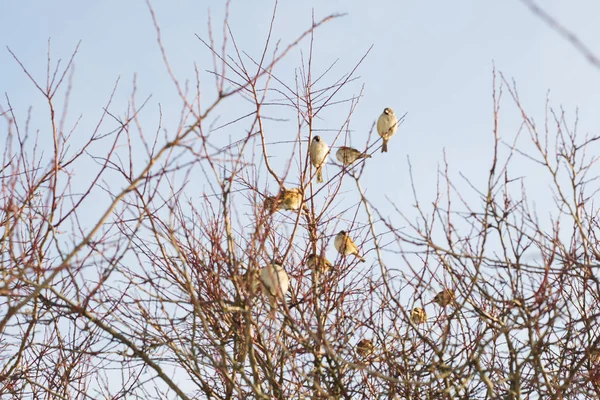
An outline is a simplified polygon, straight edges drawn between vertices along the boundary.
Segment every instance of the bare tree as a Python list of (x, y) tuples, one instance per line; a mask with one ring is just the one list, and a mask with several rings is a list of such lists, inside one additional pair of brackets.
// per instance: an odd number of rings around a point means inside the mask
[[(358, 55), (349, 71), (335, 77), (333, 65), (322, 68), (312, 52), (316, 31), (341, 15), (314, 20), (287, 46), (272, 39), (276, 8), (262, 54), (255, 58), (240, 48), (226, 18), (220, 43), (210, 25), (207, 38), (197, 37), (213, 59), (214, 98), (205, 94), (202, 67), (196, 66), (193, 82), (179, 79), (171, 69), (157, 17), (149, 5), (163, 58), (183, 106), (177, 126), (164, 126), (160, 107), (153, 110), (148, 98), (138, 99), (136, 80), (125, 112), (113, 110), (114, 88), (85, 144), (73, 144), (80, 120), (68, 127), (67, 111), (76, 48), (65, 67), (53, 63), (49, 46), (46, 82), (34, 77), (14, 52), (14, 59), (47, 102), (50, 123), (36, 130), (31, 123), (32, 110), (21, 120), (22, 105), (13, 105), (8, 93), (0, 111), (7, 131), (1, 173), (0, 394), (17, 398), (137, 398), (152, 399), (313, 398), (317, 399), (596, 398), (600, 395), (600, 334), (598, 330), (598, 268), (595, 147), (600, 136), (580, 134), (566, 112), (548, 106), (544, 124), (537, 125), (519, 100), (517, 85), (494, 71), (492, 134), (487, 184), (481, 187), (462, 176), (452, 176), (447, 161), (439, 171), (437, 197), (423, 201), (414, 189), (414, 210), (403, 210), (367, 195), (360, 183), (368, 157), (346, 166), (330, 161), (323, 185), (316, 181), (307, 146), (316, 135), (326, 136), (333, 160), (336, 148), (349, 144), (351, 118), (360, 111), (361, 88), (356, 73), (369, 51)], [(513, 165), (517, 158), (531, 164), (530, 174), (550, 185), (554, 207), (549, 215), (538, 215), (528, 195), (528, 173)], [(348, 254), (326, 261), (325, 251), (343, 229), (368, 263)], [(501, 103), (514, 103), (523, 123), (517, 133), (500, 134)], [(299, 52), (303, 56), (291, 82), (278, 69), (281, 60)], [(358, 150), (377, 157), (381, 141), (371, 131)], [(222, 107), (233, 102), (238, 113), (219, 119)], [(402, 221), (402, 227), (385, 218), (382, 203)], [(158, 125), (149, 126), (142, 117), (159, 114)], [(272, 267), (281, 264), (285, 274)]]

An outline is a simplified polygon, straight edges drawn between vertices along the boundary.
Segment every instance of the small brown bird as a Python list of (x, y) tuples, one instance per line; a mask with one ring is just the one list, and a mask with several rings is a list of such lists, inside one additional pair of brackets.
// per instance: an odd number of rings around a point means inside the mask
[(367, 158), (371, 158), (371, 155), (361, 152), (358, 150), (351, 147), (342, 146), (337, 150), (336, 155), (337, 160), (341, 163), (345, 165), (350, 165), (356, 161), (360, 159)]
[(365, 259), (360, 255), (357, 247), (353, 241), (348, 235), (346, 231), (342, 230), (336, 236), (334, 240), (334, 245), (337, 251), (344, 256), (351, 254), (358, 258), (361, 262), (365, 262)]
[(427, 320), (427, 315), (424, 309), (420, 307), (417, 307), (412, 309), (410, 316), (412, 322), (417, 325), (425, 323)]
[(436, 294), (432, 301), (436, 303), (440, 306), (445, 307), (455, 302), (455, 294), (453, 290), (448, 288), (444, 288), (443, 290)]
[(273, 296), (283, 298), (286, 294), (289, 288), (289, 276), (283, 268), (280, 262), (272, 261), (270, 264), (262, 268), (260, 275), (260, 279), (268, 293)]
[(248, 269), (248, 270), (244, 275), (244, 281), (246, 286), (246, 290), (251, 293), (256, 294), (259, 288), (260, 282), (260, 271), (256, 269)]
[(378, 134), (383, 138), (382, 152), (388, 152), (388, 142), (391, 137), (396, 133), (398, 126), (398, 122), (396, 116), (391, 108), (385, 108), (383, 112), (378, 119), (377, 124), (377, 128)]
[(307, 260), (307, 266), (313, 270), (319, 271), (319, 272), (324, 274), (328, 272), (332, 267), (331, 262), (327, 260), (324, 256), (318, 256), (312, 253)]
[(323, 183), (322, 168), (327, 162), (328, 155), (329, 151), (329, 147), (325, 141), (319, 136), (315, 136), (312, 140), (309, 150), (310, 160), (312, 164), (317, 170), (316, 174), (318, 183)]
[(591, 362), (595, 364), (600, 363), (600, 350), (596, 348), (590, 348), (589, 353), (590, 354), (589, 358)]
[(357, 344), (355, 348), (358, 355), (362, 357), (367, 357), (373, 353), (375, 349), (375, 347), (372, 340), (368, 339), (361, 339)]
[(264, 207), (272, 213), (276, 211), (283, 210), (297, 211), (303, 208), (303, 196), (301, 188), (297, 188), (287, 189), (283, 188), (278, 196), (267, 197), (264, 202)]

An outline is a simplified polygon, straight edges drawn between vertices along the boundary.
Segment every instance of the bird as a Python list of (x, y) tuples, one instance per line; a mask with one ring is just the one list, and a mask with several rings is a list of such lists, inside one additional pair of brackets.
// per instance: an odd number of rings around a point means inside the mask
[(367, 158), (371, 158), (371, 155), (361, 152), (353, 147), (342, 146), (337, 150), (336, 155), (337, 160), (344, 165), (350, 165), (356, 161), (360, 159)]
[(382, 152), (388, 152), (388, 142), (391, 137), (396, 133), (398, 126), (398, 122), (396, 116), (391, 108), (385, 108), (383, 112), (379, 117), (377, 123), (377, 128), (378, 134), (383, 138)]
[(317, 170), (317, 182), (322, 184), (323, 180), (322, 171), (323, 166), (327, 163), (327, 158), (329, 151), (329, 147), (325, 141), (319, 136), (315, 136), (312, 140), (309, 150), (310, 160), (312, 164)]
[(261, 269), (260, 275), (260, 279), (263, 285), (271, 296), (283, 298), (286, 294), (289, 288), (289, 277), (280, 262), (274, 260), (269, 264)]
[(356, 352), (362, 357), (366, 357), (372, 354), (375, 348), (372, 340), (368, 339), (361, 339), (357, 344), (355, 348), (356, 348)]
[(264, 202), (265, 208), (271, 212), (274, 212), (280, 210), (285, 210), (296, 211), (302, 209), (304, 209), (303, 204), (303, 194), (301, 188), (297, 188), (287, 189), (283, 188), (277, 196), (267, 197)]
[(344, 256), (351, 254), (358, 258), (361, 262), (365, 262), (365, 259), (360, 255), (357, 247), (350, 237), (348, 235), (346, 231), (342, 230), (335, 237), (334, 241), (334, 245), (338, 252)]
[(412, 309), (410, 316), (411, 321), (416, 325), (424, 323), (427, 321), (427, 315), (424, 309), (420, 307), (416, 307)]
[(433, 302), (437, 303), (438, 305), (442, 307), (446, 307), (446, 306), (454, 303), (456, 298), (455, 299), (455, 294), (453, 290), (448, 288), (444, 288), (443, 290), (436, 294), (432, 301)]
[(324, 256), (318, 256), (313, 253), (308, 258), (306, 263), (308, 267), (314, 270), (318, 271), (322, 273), (327, 273), (332, 267), (331, 262), (327, 260)]
[(258, 269), (248, 269), (244, 276), (244, 282), (246, 286), (246, 290), (250, 293), (257, 293), (260, 283), (260, 273)]

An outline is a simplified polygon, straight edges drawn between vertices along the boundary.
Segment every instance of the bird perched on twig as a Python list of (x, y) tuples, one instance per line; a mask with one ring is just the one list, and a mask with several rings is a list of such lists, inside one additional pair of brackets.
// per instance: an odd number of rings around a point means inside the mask
[(391, 108), (385, 108), (383, 112), (378, 119), (377, 124), (377, 128), (378, 134), (383, 138), (382, 152), (388, 152), (388, 142), (391, 137), (396, 133), (398, 126), (398, 122), (396, 116)]
[(318, 183), (323, 183), (322, 168), (327, 162), (328, 155), (329, 151), (329, 147), (325, 141), (319, 136), (315, 136), (312, 140), (309, 150), (310, 160), (312, 164), (317, 170), (316, 174)]
[(365, 262), (365, 259), (360, 255), (357, 247), (353, 241), (348, 235), (346, 231), (342, 230), (336, 236), (334, 240), (334, 245), (338, 252), (344, 256), (351, 254), (358, 258), (361, 262)]
[(371, 155), (362, 152), (352, 147), (342, 146), (337, 150), (336, 155), (336, 159), (341, 163), (345, 165), (350, 165), (356, 161), (360, 159), (367, 158), (371, 158)]
[(411, 321), (416, 325), (424, 323), (427, 321), (427, 315), (424, 309), (420, 307), (416, 307), (412, 309), (410, 316)]
[(281, 298), (284, 298), (289, 288), (289, 276), (283, 268), (280, 262), (274, 260), (269, 264), (261, 269), (260, 278), (263, 285), (270, 295)]
[(362, 357), (367, 357), (373, 353), (375, 349), (375, 347), (372, 340), (368, 339), (361, 339), (357, 344), (355, 348), (357, 353)]
[(307, 266), (312, 269), (320, 272), (324, 274), (328, 272), (332, 267), (331, 262), (327, 260), (324, 256), (318, 256), (315, 254), (311, 254), (307, 260)]
[(446, 307), (446, 306), (454, 303), (456, 299), (455, 294), (453, 290), (448, 288), (444, 288), (443, 290), (436, 294), (432, 301), (433, 302), (437, 303), (438, 305), (442, 307)]
[(303, 204), (303, 194), (301, 188), (297, 188), (287, 189), (283, 188), (277, 196), (267, 197), (264, 202), (264, 206), (270, 213), (281, 210), (285, 210), (296, 211), (302, 209), (308, 212), (308, 210), (305, 204)]

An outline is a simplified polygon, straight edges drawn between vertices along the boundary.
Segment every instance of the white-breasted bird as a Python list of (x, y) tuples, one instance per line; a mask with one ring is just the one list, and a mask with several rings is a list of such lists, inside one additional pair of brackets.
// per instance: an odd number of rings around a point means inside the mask
[(358, 258), (361, 262), (365, 262), (365, 259), (360, 255), (357, 247), (353, 241), (348, 235), (346, 231), (342, 230), (336, 236), (334, 240), (334, 245), (337, 251), (344, 256), (351, 254)]
[(391, 137), (396, 133), (398, 126), (398, 122), (396, 116), (391, 108), (385, 108), (383, 112), (379, 117), (377, 123), (377, 128), (378, 134), (383, 138), (382, 152), (388, 152), (388, 142)]
[(337, 160), (341, 163), (345, 165), (350, 165), (356, 161), (363, 158), (371, 158), (371, 155), (367, 154), (356, 149), (351, 147), (343, 146), (337, 150), (336, 155)]
[(325, 141), (319, 136), (315, 136), (312, 140), (310, 145), (309, 152), (311, 164), (318, 170), (316, 174), (318, 183), (323, 183), (322, 168), (327, 162), (329, 147)]
[(269, 264), (261, 269), (260, 278), (263, 285), (270, 295), (283, 299), (289, 288), (289, 284), (290, 280), (288, 275), (280, 263), (274, 260)]

